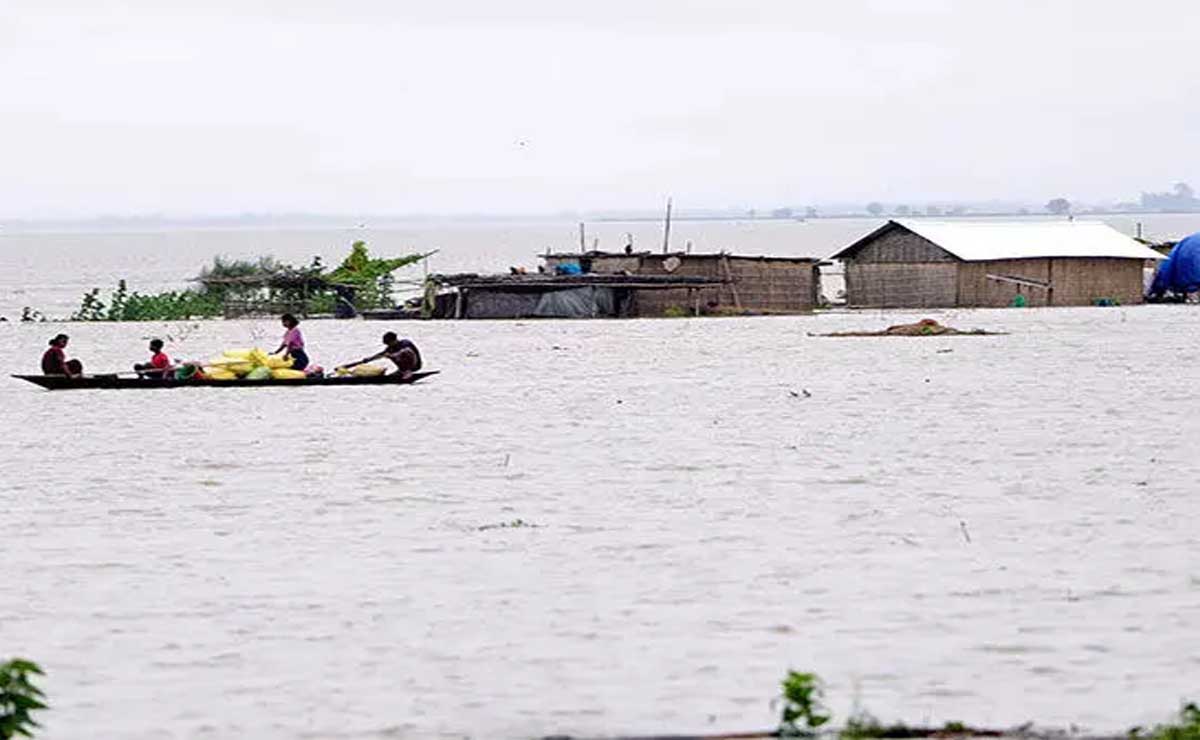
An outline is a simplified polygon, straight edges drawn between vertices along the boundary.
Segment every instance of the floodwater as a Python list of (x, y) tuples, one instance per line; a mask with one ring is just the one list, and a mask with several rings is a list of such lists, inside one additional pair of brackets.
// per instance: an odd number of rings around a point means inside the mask
[[(621, 321), (437, 322), (394, 325), (417, 341), (438, 376), (413, 387), (44, 392), (15, 380), (0, 379), (4, 426), (0, 439), (0, 655), (27, 655), (48, 669), (44, 738), (523, 738), (545, 734), (748, 730), (773, 726), (771, 699), (788, 668), (819, 672), (840, 718), (856, 702), (883, 719), (1011, 725), (1027, 720), (1110, 731), (1165, 718), (1200, 676), (1200, 421), (1194, 395), (1200, 383), (1200, 312), (1186, 305), (1116, 308), (836, 313), (803, 317)], [(145, 337), (166, 336), (175, 357), (207, 357), (224, 348), (277, 342), (275, 322), (69, 325), (71, 352), (99, 372), (141, 360)], [(314, 360), (327, 366), (371, 352), (384, 324), (314, 320), (304, 325)], [(993, 337), (831, 339), (808, 333), (877, 328), (927, 315), (958, 327), (1009, 331)], [(54, 325), (0, 324), (0, 369), (32, 371)]]
[[(44, 663), (53, 710), (45, 714), (46, 738), (528, 737), (551, 732), (599, 733), (753, 729), (773, 724), (769, 701), (788, 667), (820, 672), (842, 717), (854, 699), (883, 718), (1006, 724), (1030, 720), (1111, 730), (1160, 717), (1191, 691), (1200, 672), (1200, 496), (1195, 389), (1200, 381), (1200, 311), (1160, 307), (932, 312), (944, 323), (1012, 332), (997, 337), (828, 339), (807, 332), (879, 327), (917, 315), (873, 312), (789, 318), (562, 322), (440, 322), (403, 325), (442, 374), (421, 385), (398, 388), (44, 392), (13, 380), (0, 383), (6, 430), (1, 438), (0, 646)], [(271, 323), (211, 322), (197, 326), (72, 325), (72, 350), (96, 369), (117, 369), (136, 357), (144, 335), (171, 334), (176, 355), (202, 355), (279, 333)], [(383, 327), (369, 322), (309, 322), (305, 328), (318, 363), (364, 355)], [(45, 339), (45, 326), (0, 326), (0, 362), (7, 371), (31, 368)]]

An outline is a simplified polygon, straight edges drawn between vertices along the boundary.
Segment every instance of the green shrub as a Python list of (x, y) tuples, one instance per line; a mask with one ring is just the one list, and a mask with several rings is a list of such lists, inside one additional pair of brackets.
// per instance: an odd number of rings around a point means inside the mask
[(31, 677), (45, 675), (40, 667), (31, 661), (17, 658), (0, 664), (0, 740), (8, 740), (19, 737), (33, 737), (32, 730), (40, 726), (32, 717), (32, 712), (46, 709), (43, 692), (32, 683)]
[(1132, 728), (1129, 733), (1130, 738), (1141, 740), (1200, 740), (1200, 707), (1195, 703), (1188, 702), (1180, 709), (1177, 716), (1177, 722), (1157, 725), (1147, 732), (1139, 727)]
[(822, 681), (814, 674), (790, 671), (781, 684), (782, 694), (780, 701), (782, 708), (778, 731), (781, 736), (790, 737), (815, 735), (818, 729), (829, 721), (830, 717), (823, 703), (824, 693)]

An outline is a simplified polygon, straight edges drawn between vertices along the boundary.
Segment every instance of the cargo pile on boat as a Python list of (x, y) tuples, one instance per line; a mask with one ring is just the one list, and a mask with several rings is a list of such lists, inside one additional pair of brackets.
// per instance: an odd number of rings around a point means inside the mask
[(259, 348), (252, 349), (236, 349), (226, 350), (222, 356), (204, 364), (201, 370), (203, 377), (214, 380), (232, 380), (241, 378), (251, 380), (284, 379), (302, 379), (323, 374), (319, 367), (313, 367), (306, 371), (292, 369), (292, 360), (281, 354), (272, 355)]

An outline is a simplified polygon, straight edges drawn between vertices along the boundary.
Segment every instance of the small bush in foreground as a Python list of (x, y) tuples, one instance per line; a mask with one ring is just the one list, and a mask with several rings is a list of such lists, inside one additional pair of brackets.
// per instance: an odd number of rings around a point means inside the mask
[(823, 703), (823, 684), (815, 674), (789, 671), (781, 685), (782, 695), (779, 701), (782, 708), (779, 729), (779, 734), (785, 737), (812, 736), (831, 719)]
[(0, 664), (0, 740), (8, 740), (19, 737), (33, 737), (32, 730), (40, 726), (32, 717), (32, 712), (46, 709), (43, 692), (32, 683), (31, 676), (43, 676), (43, 672), (37, 664), (30, 661), (17, 658)]
[(1147, 731), (1137, 726), (1129, 731), (1129, 737), (1135, 740), (1200, 740), (1200, 707), (1195, 703), (1189, 702), (1180, 709), (1175, 723), (1161, 724), (1154, 727)]

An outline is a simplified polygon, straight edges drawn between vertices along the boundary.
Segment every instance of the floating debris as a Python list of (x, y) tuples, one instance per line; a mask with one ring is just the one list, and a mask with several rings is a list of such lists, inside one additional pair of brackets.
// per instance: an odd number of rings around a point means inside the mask
[(978, 329), (962, 330), (940, 324), (935, 320), (926, 318), (911, 324), (905, 324), (895, 325), (881, 331), (850, 331), (819, 334), (809, 334), (809, 336), (828, 337), (872, 337), (895, 336), (915, 337), (926, 336), (988, 336), (1005, 335), (1007, 332), (995, 332)]
[(494, 524), (482, 525), (478, 527), (478, 531), (485, 531), (499, 529), (532, 528), (541, 528), (542, 525), (540, 525), (520, 519), (516, 519), (509, 522), (503, 522)]

